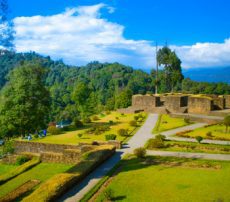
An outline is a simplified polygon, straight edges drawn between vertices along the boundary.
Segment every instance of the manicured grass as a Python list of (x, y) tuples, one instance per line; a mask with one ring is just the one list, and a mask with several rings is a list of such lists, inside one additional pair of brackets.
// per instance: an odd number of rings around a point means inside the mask
[(54, 175), (65, 171), (69, 169), (72, 165), (57, 164), (49, 163), (41, 163), (26, 172), (25, 172), (0, 186), (0, 197), (1, 197), (18, 187), (24, 183), (29, 180), (37, 179), (43, 182), (45, 181)]
[(211, 153), (218, 154), (216, 153), (225, 154), (230, 154), (230, 145), (222, 145), (210, 144), (200, 143), (202, 144), (191, 142), (172, 141), (164, 141), (164, 147), (162, 148), (157, 148), (151, 147), (151, 144), (148, 144), (152, 140), (149, 140), (146, 147), (148, 148), (146, 149), (155, 150), (171, 151), (186, 152), (194, 152), (203, 153), (201, 152), (207, 153)]
[[(123, 128), (124, 129), (128, 129), (130, 134), (130, 135), (134, 135), (133, 131), (135, 130), (135, 127), (130, 126), (129, 123), (132, 119), (133, 121), (136, 114), (126, 114), (122, 115), (121, 113), (115, 112), (111, 112), (111, 114), (107, 115), (103, 114), (99, 115), (99, 120), (95, 121), (87, 126), (87, 128), (83, 129), (79, 129), (75, 131), (70, 131), (63, 134), (57, 135), (48, 135), (47, 137), (40, 139), (33, 140), (33, 141), (46, 143), (65, 144), (76, 144), (81, 142), (85, 142), (90, 143), (95, 140), (101, 141), (105, 141), (105, 135), (108, 134), (113, 134), (117, 135), (117, 140), (123, 141), (127, 138), (125, 137), (119, 136), (117, 133), (119, 129)], [(111, 123), (110, 130), (103, 133), (99, 135), (89, 134), (87, 134), (87, 130), (88, 129), (94, 124), (102, 124), (109, 123), (109, 121), (113, 121), (113, 125)], [(78, 137), (78, 134), (83, 134), (82, 137)]]
[[(133, 159), (124, 161), (122, 169), (120, 173), (114, 177), (112, 181), (106, 189), (111, 189), (114, 193), (113, 199), (118, 201), (141, 201), (145, 202), (150, 201), (158, 202), (173, 201), (181, 202), (188, 201), (195, 201), (199, 202), (208, 201), (229, 201), (230, 197), (230, 193), (228, 189), (230, 185), (230, 162), (225, 162), (211, 161), (187, 159), (183, 159), (160, 157), (148, 157), (146, 161), (142, 161), (138, 159)], [(104, 201), (104, 194), (102, 193), (98, 196), (96, 201)]]
[(17, 165), (9, 164), (5, 164), (0, 161), (0, 175), (1, 175), (10, 171), (13, 170), (18, 167)]
[(173, 129), (184, 126), (189, 125), (189, 124), (185, 122), (183, 118), (173, 118), (166, 114), (162, 114), (164, 115), (160, 115), (157, 123), (155, 128), (153, 129), (153, 133), (158, 133), (172, 129)]
[[(178, 136), (189, 137), (193, 138), (197, 136), (201, 136), (206, 139), (219, 140), (230, 140), (230, 132), (229, 130), (227, 134), (224, 127), (226, 126), (219, 124), (216, 125), (212, 125), (196, 129), (192, 131)], [(207, 136), (208, 131), (209, 132), (211, 132), (211, 136)]]

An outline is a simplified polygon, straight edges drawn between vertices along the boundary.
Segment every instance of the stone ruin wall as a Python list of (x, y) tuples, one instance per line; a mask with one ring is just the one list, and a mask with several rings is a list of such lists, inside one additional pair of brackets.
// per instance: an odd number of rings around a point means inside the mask
[(229, 109), (230, 109), (230, 95), (226, 95), (224, 96), (225, 100), (225, 107)]
[(34, 142), (16, 141), (14, 145), (15, 151), (16, 154), (25, 153), (30, 153), (39, 154), (41, 158), (41, 161), (45, 162), (56, 163), (65, 163), (70, 164), (77, 163), (80, 159), (83, 153), (94, 149), (95, 146), (89, 145), (72, 145), (54, 144), (50, 144), (44, 143)]
[(161, 105), (160, 98), (161, 97), (158, 97), (150, 95), (134, 95), (132, 98), (132, 106), (134, 109), (137, 108), (141, 110), (148, 111), (152, 109), (153, 108), (157, 107)]
[(165, 106), (168, 111), (172, 113), (176, 113), (181, 111), (182, 107), (186, 107), (188, 104), (188, 96), (174, 95), (170, 96), (170, 95), (165, 97)]
[(211, 98), (197, 97), (192, 97), (192, 96), (188, 98), (188, 113), (203, 114), (208, 114), (213, 108), (213, 100)]

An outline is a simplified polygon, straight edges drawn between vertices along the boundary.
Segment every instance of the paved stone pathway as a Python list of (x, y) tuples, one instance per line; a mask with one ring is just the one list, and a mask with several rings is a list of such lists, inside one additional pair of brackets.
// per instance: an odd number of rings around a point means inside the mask
[(217, 160), (230, 161), (230, 155), (228, 154), (215, 154), (199, 153), (181, 152), (162, 151), (157, 151), (147, 150), (147, 154), (149, 155), (158, 156), (168, 156), (184, 158), (188, 158), (203, 159)]
[[(208, 124), (202, 123), (197, 123), (195, 124), (194, 124), (178, 128), (163, 132), (161, 132), (161, 134), (166, 136), (166, 138), (170, 140), (181, 141), (192, 142), (196, 142), (198, 141), (194, 138), (187, 138), (172, 136), (179, 132), (185, 131), (188, 130), (193, 130), (197, 128), (200, 128)], [(203, 143), (217, 144), (224, 145), (230, 145), (230, 141), (213, 140), (204, 139), (202, 142)]]
[(130, 140), (129, 140), (127, 145), (125, 145), (123, 149), (117, 151), (115, 155), (114, 155), (100, 166), (96, 169), (90, 174), (80, 183), (74, 187), (68, 192), (59, 199), (59, 201), (71, 202), (75, 202), (80, 200), (83, 196), (95, 186), (108, 172), (110, 170), (121, 160), (122, 156), (133, 151), (135, 148), (142, 147), (144, 146), (148, 139), (152, 138), (153, 136), (151, 132), (157, 122), (158, 116), (157, 114), (150, 114), (147, 119), (143, 125)]

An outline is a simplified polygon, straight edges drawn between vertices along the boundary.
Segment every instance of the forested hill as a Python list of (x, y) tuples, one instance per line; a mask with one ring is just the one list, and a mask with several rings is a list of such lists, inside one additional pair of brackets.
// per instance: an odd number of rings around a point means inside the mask
[[(61, 119), (68, 119), (75, 116), (78, 112), (76, 109), (76, 99), (73, 99), (73, 95), (74, 91), (87, 92), (87, 101), (87, 109), (92, 113), (97, 113), (102, 110), (112, 110), (116, 108), (125, 107), (129, 106), (131, 103), (131, 98), (133, 94), (138, 94), (153, 93), (155, 90), (155, 72), (153, 71), (149, 74), (140, 70), (134, 70), (133, 68), (117, 63), (104, 63), (94, 62), (82, 67), (70, 66), (65, 64), (61, 61), (54, 61), (49, 58), (51, 57), (43, 57), (33, 52), (29, 53), (16, 53), (0, 50), (0, 89), (4, 86), (7, 80), (7, 75), (11, 70), (25, 62), (38, 63), (47, 70), (46, 72), (45, 83), (50, 92), (51, 98), (51, 103), (50, 119), (60, 120)], [(192, 93), (205, 93), (209, 94), (213, 93), (218, 94), (230, 94), (230, 86), (223, 83), (213, 83), (195, 82), (185, 78), (182, 82), (178, 82), (174, 87), (174, 91), (180, 91)], [(170, 92), (165, 83), (166, 79), (164, 70), (159, 71), (158, 90), (159, 93)], [(81, 97), (85, 97), (84, 93)]]
[(112, 109), (116, 107), (127, 107), (130, 103), (132, 94), (152, 92), (154, 91), (154, 86), (150, 75), (140, 70), (133, 70), (133, 68), (116, 63), (111, 64), (107, 63), (101, 64), (103, 63), (94, 62), (82, 67), (70, 66), (66, 65), (61, 61), (54, 61), (49, 58), (51, 57), (43, 57), (33, 52), (29, 53), (16, 53), (1, 51), (0, 58), (0, 85), (1, 89), (5, 85), (7, 74), (14, 68), (20, 65), (20, 63), (27, 61), (32, 63), (38, 62), (43, 67), (47, 69), (47, 76), (46, 74), (45, 82), (50, 91), (52, 100), (52, 117), (71, 116), (72, 113), (75, 113), (74, 108), (74, 104), (71, 98), (73, 90), (77, 83), (86, 83), (92, 93), (92, 104), (96, 110), (100, 110), (101, 108), (106, 106), (107, 109)]

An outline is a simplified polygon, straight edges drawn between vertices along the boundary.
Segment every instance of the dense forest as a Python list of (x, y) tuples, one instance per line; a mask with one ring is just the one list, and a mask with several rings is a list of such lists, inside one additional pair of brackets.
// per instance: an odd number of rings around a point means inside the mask
[[(133, 94), (139, 94), (154, 93), (156, 84), (158, 87), (158, 93), (175, 92), (218, 94), (230, 94), (230, 85), (223, 83), (215, 83), (195, 82), (187, 78), (185, 80), (181, 74), (180, 61), (176, 57), (174, 53), (168, 50), (164, 50), (170, 54), (167, 57), (172, 54), (173, 59), (171, 66), (163, 61), (168, 59), (160, 58), (161, 64), (167, 66), (158, 71), (158, 76), (156, 80), (156, 71), (154, 70), (149, 74), (141, 70), (134, 70), (133, 68), (117, 63), (105, 63), (93, 62), (81, 67), (67, 65), (60, 61), (54, 61), (49, 57), (42, 56), (33, 52), (27, 53), (16, 53), (12, 51), (0, 50), (0, 81), (1, 97), (5, 96), (5, 100), (12, 95), (12, 100), (15, 99), (17, 93), (20, 92), (20, 85), (28, 85), (30, 91), (29, 83), (38, 83), (35, 85), (41, 85), (37, 78), (41, 77), (45, 87), (48, 90), (50, 99), (49, 109), (46, 109), (47, 121), (73, 120), (76, 116), (80, 119), (86, 119), (92, 114), (98, 113), (103, 110), (113, 110), (119, 108), (128, 107), (131, 103), (131, 98)], [(39, 99), (43, 99), (44, 92), (42, 91), (34, 95)], [(31, 78), (30, 74), (34, 74), (30, 69), (36, 68), (37, 76)], [(16, 71), (19, 67), (24, 67), (23, 71)], [(43, 70), (37, 69), (38, 65)], [(171, 68), (176, 67), (174, 72)], [(33, 89), (30, 94), (37, 90)], [(21, 84), (17, 83), (21, 80)], [(26, 79), (29, 82), (25, 83)], [(7, 107), (9, 104), (5, 104)]]

